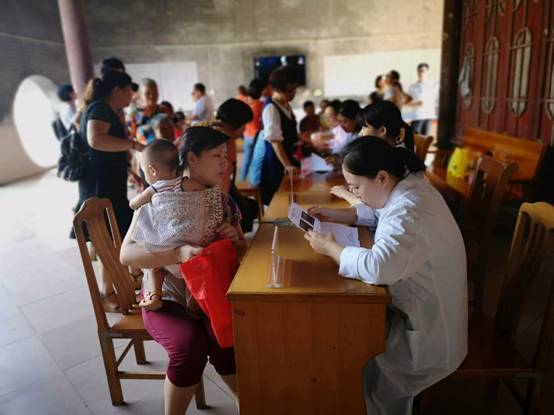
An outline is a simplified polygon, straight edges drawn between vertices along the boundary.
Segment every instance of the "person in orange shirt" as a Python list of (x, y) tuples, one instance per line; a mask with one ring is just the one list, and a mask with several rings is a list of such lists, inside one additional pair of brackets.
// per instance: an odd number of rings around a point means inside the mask
[(244, 137), (244, 157), (239, 176), (239, 180), (244, 181), (248, 177), (248, 172), (252, 157), (255, 140), (262, 128), (261, 115), (262, 117), (263, 104), (260, 98), (264, 89), (266, 86), (262, 80), (255, 79), (250, 82), (248, 92), (248, 103), (253, 114), (253, 119), (246, 126), (243, 137)]

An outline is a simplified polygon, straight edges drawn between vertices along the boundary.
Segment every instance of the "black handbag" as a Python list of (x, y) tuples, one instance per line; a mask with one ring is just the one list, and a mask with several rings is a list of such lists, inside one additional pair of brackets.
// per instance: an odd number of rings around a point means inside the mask
[(90, 155), (88, 153), (88, 149), (85, 145), (79, 133), (75, 127), (72, 127), (68, 133), (60, 140), (61, 151), (61, 155), (58, 161), (57, 176), (65, 180), (73, 182), (77, 181), (83, 177), (87, 165), (90, 159)]

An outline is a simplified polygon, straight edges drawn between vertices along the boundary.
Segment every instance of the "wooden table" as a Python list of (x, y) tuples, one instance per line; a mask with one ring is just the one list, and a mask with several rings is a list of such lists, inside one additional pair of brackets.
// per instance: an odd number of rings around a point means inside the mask
[[(321, 205), (333, 208), (342, 208), (349, 207), (347, 202), (328, 193), (333, 186), (344, 184), (344, 179), (340, 174), (334, 173), (327, 173), (323, 174), (317, 173), (313, 173), (303, 178), (295, 175), (293, 181), (293, 190), (296, 203), (306, 208), (316, 205)], [(272, 221), (276, 219), (287, 217), (290, 200), (290, 191), (291, 185), (289, 176), (285, 176), (279, 189), (275, 194), (270, 204), (264, 214), (264, 221)]]
[[(385, 333), (385, 310), (390, 298), (387, 289), (338, 276), (338, 267), (330, 258), (314, 253), (303, 236), (303, 232), (295, 228), (279, 228), (280, 255), (285, 258), (284, 286), (280, 288), (267, 288), (271, 263), (271, 246), (274, 228), (272, 224), (265, 223), (260, 226), (228, 292), (228, 297), (232, 304), (240, 407), (242, 415), (285, 414), (365, 414), (362, 384), (362, 368), (369, 359), (384, 351)], [(362, 243), (367, 242), (370, 236), (361, 229)]]

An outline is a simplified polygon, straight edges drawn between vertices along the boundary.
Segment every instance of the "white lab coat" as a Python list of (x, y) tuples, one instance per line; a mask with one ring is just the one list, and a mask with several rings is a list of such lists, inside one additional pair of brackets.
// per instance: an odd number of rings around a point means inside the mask
[(396, 185), (382, 209), (371, 209), (362, 204), (357, 206), (358, 224), (376, 228), (373, 247), (369, 249), (354, 247), (345, 247), (340, 258), (340, 274), (346, 277), (358, 279), (371, 284), (380, 284), (389, 286), (392, 301), (391, 308), (397, 310), (388, 314), (385, 352), (369, 361), (364, 371), (364, 381), (367, 413), (373, 415), (387, 414), (410, 415), (412, 411), (413, 399), (418, 393), (456, 370), (467, 354), (467, 301), (466, 256), (463, 240), (459, 229), (442, 197), (421, 174), (410, 174)]

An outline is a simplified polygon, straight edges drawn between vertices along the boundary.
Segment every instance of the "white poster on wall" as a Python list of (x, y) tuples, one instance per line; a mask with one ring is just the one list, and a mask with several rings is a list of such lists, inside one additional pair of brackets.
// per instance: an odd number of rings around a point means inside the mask
[(416, 66), (423, 61), (430, 65), (429, 80), (439, 81), (441, 51), (439, 47), (435, 49), (421, 49), (390, 51), (382, 51), (365, 54), (345, 55), (333, 55), (324, 57), (324, 97), (347, 96), (368, 96), (374, 89), (374, 79), (381, 74), (385, 74), (393, 69), (398, 71), (401, 76), (400, 80), (406, 92), (410, 85), (417, 80)]
[(160, 101), (166, 100), (172, 104), (175, 110), (191, 111), (193, 107), (191, 94), (194, 83), (198, 82), (197, 66), (196, 62), (162, 62), (158, 63), (126, 64), (126, 69), (135, 82), (139, 83), (142, 78), (152, 78), (157, 82), (159, 89)]

